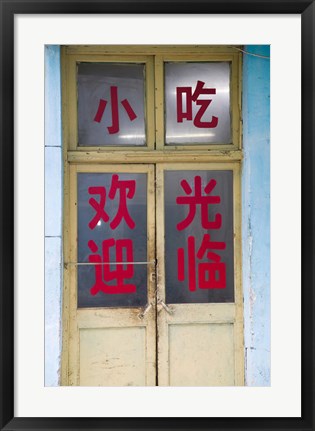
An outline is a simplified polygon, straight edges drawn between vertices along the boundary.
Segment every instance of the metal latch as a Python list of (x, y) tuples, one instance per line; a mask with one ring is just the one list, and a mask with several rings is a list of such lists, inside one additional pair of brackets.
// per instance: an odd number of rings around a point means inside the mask
[(165, 310), (168, 314), (172, 315), (174, 314), (174, 310), (170, 307), (164, 303), (164, 300), (163, 302), (160, 298), (157, 303), (158, 304), (160, 304)]
[(152, 307), (153, 305), (153, 303), (149, 303), (138, 315), (138, 318), (142, 320)]

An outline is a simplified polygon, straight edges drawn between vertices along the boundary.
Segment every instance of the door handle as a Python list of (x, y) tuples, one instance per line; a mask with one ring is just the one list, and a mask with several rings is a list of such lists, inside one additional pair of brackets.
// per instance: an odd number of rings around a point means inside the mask
[(165, 310), (168, 314), (173, 315), (174, 313), (174, 309), (173, 309), (164, 303), (164, 300), (163, 302), (160, 298), (157, 303), (158, 304), (160, 304)]

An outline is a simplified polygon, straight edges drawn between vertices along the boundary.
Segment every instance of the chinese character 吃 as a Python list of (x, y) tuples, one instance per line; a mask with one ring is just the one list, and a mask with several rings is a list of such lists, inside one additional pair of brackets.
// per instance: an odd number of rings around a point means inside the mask
[[(193, 121), (194, 126), (200, 128), (213, 128), (217, 127), (218, 123), (218, 117), (212, 116), (211, 121), (202, 121), (202, 118), (212, 101), (211, 97), (207, 99), (200, 98), (200, 95), (216, 95), (216, 88), (204, 88), (205, 82), (198, 80), (194, 92), (193, 91), (192, 87), (176, 87), (177, 116), (177, 123), (183, 122), (184, 119), (189, 121)], [(193, 115), (192, 110), (193, 102), (200, 107), (193, 120)], [(185, 108), (184, 110), (183, 103), (183, 99), (187, 100), (186, 101)]]

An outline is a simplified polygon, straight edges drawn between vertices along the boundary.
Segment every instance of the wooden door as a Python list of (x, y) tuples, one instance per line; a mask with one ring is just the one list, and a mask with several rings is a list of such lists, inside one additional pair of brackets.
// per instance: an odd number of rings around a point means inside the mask
[(176, 164), (158, 164), (157, 171), (157, 255), (158, 261), (157, 282), (158, 372), (158, 386), (231, 386), (244, 384), (243, 319), (242, 294), (241, 290), (240, 167), (239, 163), (210, 163)]
[[(62, 385), (104, 386), (151, 385), (191, 386), (242, 385), (244, 381), (243, 319), (241, 280), (241, 222), (240, 169), (242, 157), (241, 140), (241, 53), (232, 47), (190, 46), (68, 46), (63, 49), (63, 119), (65, 188), (64, 197), (64, 285)], [(116, 218), (118, 193), (124, 193), (123, 214)], [(135, 228), (128, 217), (129, 204)], [(135, 194), (130, 183), (137, 182)], [(102, 176), (103, 183), (97, 181), (97, 175)]]
[(87, 386), (151, 386), (156, 384), (156, 328), (154, 275), (155, 271), (155, 213), (154, 176), (154, 165), (141, 165), (105, 165), (71, 165), (70, 170), (69, 208), (67, 224), (70, 230), (66, 236), (70, 239), (68, 259), (66, 264), (64, 305), (65, 315), (64, 322), (68, 336), (64, 338), (68, 344), (63, 347), (69, 352), (63, 364), (63, 384)]
[[(70, 175), (70, 205), (69, 209), (71, 242), (65, 276), (65, 311), (69, 310), (68, 331), (68, 361), (64, 369), (64, 384), (87, 386), (231, 386), (244, 384), (243, 326), (243, 314), (241, 284), (240, 213), (240, 167), (238, 162), (230, 163), (199, 163), (173, 164), (161, 163), (156, 165), (156, 179), (154, 165), (124, 165), (98, 166), (72, 165)], [(114, 180), (135, 181), (136, 189), (134, 207), (128, 202), (130, 217), (140, 230), (128, 229), (125, 216), (123, 231), (125, 237), (144, 236), (147, 243), (145, 254), (130, 256), (134, 267), (146, 269), (136, 284), (138, 289), (146, 293), (128, 305), (121, 294), (91, 295), (97, 277), (97, 262), (102, 271), (108, 262), (91, 256), (100, 255), (95, 248), (89, 255), (83, 243), (92, 240), (99, 245), (113, 236), (117, 206), (110, 209), (111, 188)], [(108, 202), (98, 208), (109, 209), (108, 216), (96, 212), (98, 199), (91, 201), (99, 190), (100, 184), (104, 185)], [(126, 261), (126, 254), (117, 259), (117, 249), (111, 263)], [(157, 280), (155, 280), (155, 248), (157, 252)], [(99, 223), (104, 225), (96, 235), (94, 231)], [(125, 283), (132, 277), (125, 274)], [(215, 275), (212, 266), (217, 263)], [(140, 205), (140, 212), (134, 208)], [(137, 242), (136, 247), (143, 249)]]

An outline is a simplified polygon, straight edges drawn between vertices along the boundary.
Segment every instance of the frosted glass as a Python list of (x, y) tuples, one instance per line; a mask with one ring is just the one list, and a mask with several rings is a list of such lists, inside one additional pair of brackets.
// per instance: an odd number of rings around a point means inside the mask
[(145, 122), (144, 107), (145, 93), (144, 89), (145, 77), (145, 66), (141, 64), (97, 63), (78, 63), (78, 126), (79, 146), (101, 146), (108, 145), (117, 146), (121, 145), (126, 146), (145, 145), (146, 141), (145, 132)]
[[(165, 268), (166, 276), (165, 283), (167, 303), (189, 303), (234, 302), (234, 266), (233, 233), (233, 171), (165, 171)], [(187, 198), (187, 203), (179, 203), (178, 198)], [(202, 204), (193, 202), (194, 196), (198, 196), (195, 202), (207, 202)], [(208, 248), (209, 244), (207, 235), (209, 235), (212, 246)], [(198, 193), (198, 181), (201, 186), (201, 193)], [(204, 252), (200, 251), (203, 243), (205, 247)], [(208, 258), (208, 251), (214, 254)], [(214, 276), (215, 281), (208, 281)], [(208, 202), (202, 199), (208, 197)], [(202, 256), (198, 256), (199, 250)]]
[[(130, 260), (134, 262), (147, 262), (147, 175), (143, 173), (134, 174), (120, 173), (116, 174), (108, 173), (78, 173), (78, 262), (90, 262), (90, 255), (100, 255), (103, 263), (104, 259), (103, 246), (109, 254), (108, 262), (112, 263)], [(147, 303), (147, 264), (136, 264), (134, 265), (86, 265), (78, 266), (78, 307), (87, 307), (142, 306)], [(121, 284), (134, 286), (133, 291), (117, 293), (117, 287), (120, 283), (114, 272), (119, 268), (123, 268)], [(96, 279), (96, 268), (101, 271), (101, 281), (107, 286), (104, 291), (95, 289)], [(115, 194), (115, 184), (122, 184), (121, 181), (127, 181), (128, 188), (124, 191), (118, 187)], [(118, 209), (124, 207), (126, 201), (127, 212), (119, 213)], [(120, 201), (120, 197), (125, 194), (127, 198)], [(122, 287), (123, 291), (130, 288)], [(132, 253), (133, 258), (128, 260)]]
[[(165, 87), (166, 145), (178, 145), (209, 144), (213, 143), (220, 144), (231, 144), (230, 88), (230, 62), (213, 62), (211, 63), (165, 63)], [(206, 102), (211, 100), (210, 105)]]

